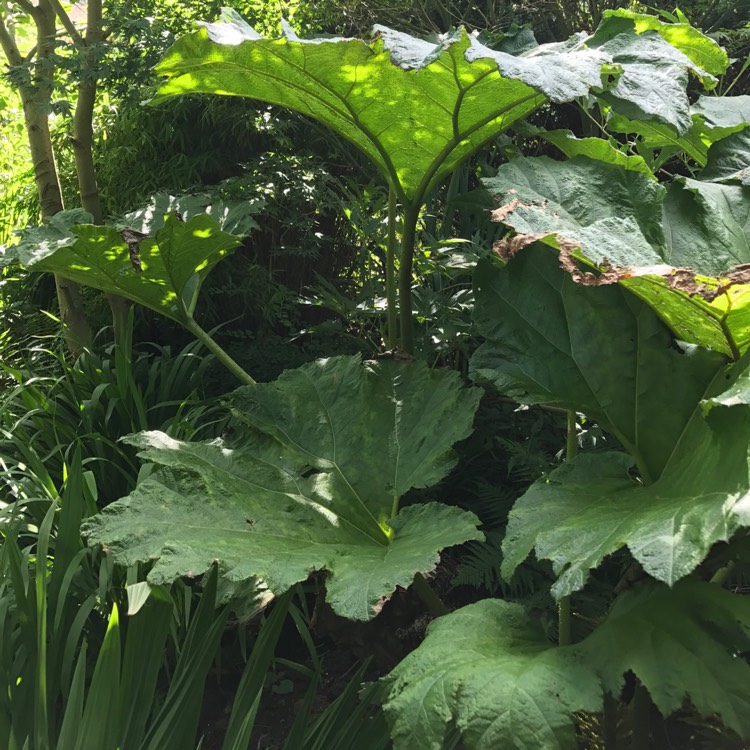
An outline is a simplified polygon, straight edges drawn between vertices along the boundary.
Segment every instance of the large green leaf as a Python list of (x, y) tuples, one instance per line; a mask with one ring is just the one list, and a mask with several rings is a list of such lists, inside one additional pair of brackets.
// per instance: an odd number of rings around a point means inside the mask
[[(746, 265), (750, 260), (750, 187), (723, 185), (682, 178), (675, 181), (667, 191), (641, 175), (579, 156), (565, 163), (545, 159), (516, 159), (500, 168), (497, 177), (485, 181), (502, 205), (494, 216), (520, 234), (498, 246), (498, 251), (506, 258), (530, 242), (539, 239), (561, 251), (561, 259), (578, 283), (592, 285), (620, 283), (652, 306), (681, 340), (714, 349), (738, 359), (750, 344), (750, 277)], [(580, 268), (577, 260), (587, 260), (605, 269), (604, 274), (592, 273)]]
[[(750, 524), (747, 480), (742, 477), (743, 457), (737, 455), (743, 448), (747, 454), (747, 432), (750, 427), (750, 419), (745, 418), (718, 425), (729, 430), (724, 440), (692, 441), (674, 456), (674, 464), (693, 470), (680, 479), (672, 471), (648, 486), (637, 483), (629, 474), (631, 459), (623, 454), (584, 455), (554, 471), (545, 482), (536, 482), (516, 503), (510, 515), (507, 534), (503, 543), (502, 575), (507, 579), (534, 548), (537, 557), (551, 560), (558, 579), (551, 590), (558, 599), (583, 588), (590, 574), (607, 556), (627, 546), (631, 553), (653, 577), (671, 585), (696, 569), (716, 542), (728, 540), (735, 531)], [(695, 449), (708, 450), (706, 458)], [(723, 458), (718, 453), (723, 449), (729, 454)], [(744, 469), (746, 475), (749, 467), (745, 456)], [(724, 472), (711, 477), (708, 472)]]
[[(534, 548), (538, 557), (550, 559), (559, 579), (552, 590), (560, 597), (583, 587), (591, 569), (625, 545), (653, 577), (671, 584), (694, 570), (717, 541), (729, 539), (736, 530), (750, 523), (748, 439), (750, 432), (750, 411), (743, 406), (741, 387), (747, 378), (745, 360), (725, 371), (724, 356), (697, 347), (675, 347), (667, 330), (650, 309), (618, 287), (588, 287), (575, 284), (547, 250), (539, 245), (525, 250), (505, 265), (488, 259), (476, 269), (477, 323), (486, 340), (471, 360), (473, 371), (521, 401), (554, 404), (583, 412), (616, 434), (631, 454), (582, 455), (535, 484), (517, 501), (511, 513), (504, 545), (503, 575), (507, 578)], [(631, 477), (632, 460), (636, 461), (642, 480)], [(716, 408), (724, 404), (740, 404), (733, 408)]]
[(661, 205), (665, 192), (662, 186), (642, 174), (584, 156), (578, 156), (565, 162), (556, 161), (547, 157), (514, 159), (500, 167), (496, 176), (483, 181), (486, 188), (498, 201), (501, 206), (495, 217), (522, 235), (554, 234), (578, 246), (595, 262), (607, 261), (620, 265), (649, 265), (663, 262), (665, 240), (661, 218)]
[(584, 412), (615, 434), (638, 460), (642, 470), (655, 479), (660, 474), (712, 378), (725, 362), (723, 356), (700, 350), (685, 352), (674, 347), (668, 330), (649, 307), (617, 286), (594, 288), (577, 285), (559, 266), (554, 254), (540, 246), (525, 249), (504, 266), (497, 260), (481, 261), (475, 275), (475, 321), (485, 341), (472, 358), (474, 376), (493, 382), (499, 389), (524, 403), (544, 403)]
[(408, 201), (415, 200), (484, 142), (540, 106), (546, 97), (528, 81), (543, 85), (547, 71), (555, 77), (553, 95), (573, 99), (598, 84), (603, 57), (597, 53), (558, 53), (524, 63), (518, 75), (504, 77), (498, 66), (515, 64), (516, 57), (487, 49), (495, 59), (478, 59), (470, 65), (465, 56), (470, 49), (485, 49), (461, 30), (436, 45), (379, 26), (373, 43), (357, 40), (301, 40), (291, 33), (280, 39), (262, 39), (235, 15), (178, 40), (156, 69), (169, 80), (158, 90), (161, 97), (197, 91), (250, 97), (286, 106), (327, 124), (359, 147), (380, 169)]
[(649, 584), (619, 596), (603, 623), (578, 647), (582, 660), (599, 674), (605, 689), (617, 696), (623, 687), (625, 673), (633, 672), (647, 688), (655, 704), (665, 716), (681, 709), (687, 698), (704, 717), (718, 716), (725, 725), (746, 739), (750, 737), (750, 667), (745, 659), (736, 655), (750, 650), (750, 600), (745, 596), (730, 593), (714, 585), (688, 579), (679, 583), (672, 589), (662, 585)]
[(652, 699), (664, 717), (682, 709), (688, 699), (703, 717), (716, 717), (743, 737), (750, 737), (750, 668), (745, 659), (737, 656), (750, 648), (750, 601), (713, 585), (689, 579), (670, 587), (649, 583), (620, 595), (602, 624), (581, 643), (563, 648), (549, 645), (538, 622), (531, 621), (520, 606), (497, 600), (487, 600), (468, 606), (433, 623), (424, 642), (384, 679), (388, 692), (384, 709), (390, 720), (396, 749), (442, 750), (454, 727), (461, 734), (462, 746), (472, 750), (556, 750), (575, 747), (574, 712), (601, 710), (602, 690), (619, 696), (627, 673), (634, 673), (649, 691)]
[[(743, 406), (711, 409), (707, 416), (698, 402), (682, 436), (675, 444), (662, 474), (651, 484), (645, 485), (629, 476), (631, 458), (620, 454), (584, 454), (554, 471), (546, 480), (535, 483), (516, 503), (510, 515), (507, 534), (503, 542), (504, 558), (501, 572), (508, 578), (534, 547), (537, 557), (550, 559), (559, 578), (552, 588), (556, 596), (563, 596), (584, 587), (590, 570), (598, 566), (607, 556), (626, 546), (650, 575), (671, 585), (694, 570), (717, 541), (727, 541), (738, 529), (750, 525), (750, 463), (749, 458), (750, 410)], [(720, 372), (707, 397), (722, 393), (727, 374)], [(737, 378), (737, 372), (729, 372), (729, 378)]]
[(750, 95), (742, 95), (740, 96), (728, 96), (724, 97), (706, 96), (700, 97), (693, 107), (693, 112), (702, 116), (707, 126), (712, 129), (720, 129), (724, 135), (728, 135), (737, 128), (741, 128), (750, 122)]
[[(598, 49), (587, 47), (585, 34), (562, 43), (532, 47), (516, 56), (484, 46), (461, 28), (435, 44), (377, 25), (373, 42), (351, 39), (300, 39), (288, 29), (281, 39), (264, 39), (232, 11), (228, 11), (222, 23), (205, 24), (202, 30), (179, 39), (156, 68), (166, 78), (156, 99), (193, 92), (243, 96), (286, 106), (325, 123), (359, 147), (378, 167), (406, 202), (419, 206), (427, 192), (478, 147), (548, 101), (567, 102), (601, 89), (604, 65), (616, 80), (606, 96), (637, 110), (632, 116), (662, 119), (683, 131), (690, 125), (689, 105), (685, 90), (688, 69), (696, 67), (690, 59), (655, 32), (638, 33), (632, 21), (618, 34), (597, 39)], [(708, 45), (714, 44), (695, 31)]]
[[(206, 214), (198, 214), (186, 221), (181, 220), (174, 213), (167, 216), (153, 238), (131, 229), (119, 231), (112, 227), (89, 224), (78, 224), (67, 227), (64, 238), (58, 226), (33, 230), (17, 247), (17, 259), (29, 269), (55, 273), (95, 288), (129, 298), (183, 324), (192, 316), (200, 288), (207, 275), (220, 260), (241, 244), (237, 237), (223, 231), (215, 220)], [(52, 239), (46, 243), (40, 238), (49, 232)]]
[(701, 180), (724, 181), (739, 181), (745, 186), (750, 185), (750, 128), (746, 128), (712, 144), (709, 149), (707, 163), (700, 175)]
[(615, 10), (605, 10), (602, 22), (595, 36), (595, 40), (602, 37), (611, 38), (625, 31), (633, 30), (638, 34), (649, 32), (655, 32), (690, 59), (696, 71), (703, 70), (713, 77), (722, 76), (731, 63), (725, 50), (715, 41), (687, 23), (667, 23), (661, 20), (657, 16), (640, 13), (624, 9)]
[(716, 84), (716, 75), (722, 75), (729, 63), (728, 57), (718, 44), (687, 24), (667, 24), (653, 17), (624, 10), (608, 11), (588, 44), (607, 53), (621, 70), (613, 85), (601, 95), (618, 113), (632, 119), (656, 121), (674, 128), (679, 135), (686, 133), (692, 125), (690, 105), (686, 92), (689, 71), (693, 72), (708, 89)]
[(718, 276), (738, 265), (750, 262), (750, 188), (736, 185), (715, 184), (686, 178), (675, 180), (670, 187), (664, 203), (664, 227), (669, 240), (669, 247), (665, 259), (671, 266), (691, 268), (705, 276)]
[(57, 249), (68, 247), (74, 243), (76, 239), (71, 230), (75, 225), (93, 222), (92, 214), (79, 208), (59, 212), (50, 218), (48, 222), (41, 226), (29, 227), (18, 233), (18, 242), (10, 246), (0, 246), (0, 268), (23, 259), (26, 263), (37, 254), (43, 256), (53, 253)]
[(659, 159), (662, 164), (666, 161), (665, 155), (671, 156), (683, 153), (702, 167), (707, 163), (709, 147), (733, 134), (746, 128), (750, 117), (749, 96), (702, 96), (690, 108), (692, 124), (686, 132), (679, 133), (671, 126), (656, 121), (629, 119), (619, 112), (610, 111), (606, 124), (607, 129), (612, 132), (638, 135), (641, 145), (648, 149), (659, 149), (661, 153)]
[(521, 606), (498, 600), (485, 600), (463, 608), (432, 623), (424, 642), (384, 679), (390, 690), (384, 707), (392, 725), (395, 750), (442, 750), (453, 726), (460, 732), (464, 747), (474, 750), (573, 750), (576, 746), (573, 714), (578, 711), (596, 712), (601, 708), (601, 691), (597, 675), (580, 659), (575, 647), (560, 648), (550, 645), (539, 622), (530, 620)]
[(258, 225), (253, 217), (264, 207), (265, 202), (259, 199), (224, 201), (208, 193), (191, 193), (175, 196), (165, 193), (154, 194), (145, 206), (124, 215), (121, 220), (114, 222), (114, 227), (121, 231), (129, 228), (145, 234), (153, 235), (163, 227), (168, 215), (177, 213), (185, 222), (199, 215), (206, 214), (215, 220), (223, 231), (240, 237), (248, 236)]
[(246, 444), (231, 449), (219, 444), (182, 443), (160, 433), (143, 433), (130, 440), (145, 449), (141, 457), (167, 469), (140, 484), (135, 491), (88, 522), (86, 532), (90, 543), (103, 543), (120, 563), (156, 560), (148, 579), (157, 584), (182, 575), (201, 574), (216, 560), (230, 581), (259, 577), (278, 595), (316, 570), (329, 570), (328, 597), (336, 612), (353, 619), (371, 618), (396, 586), (408, 586), (417, 571), (427, 572), (435, 566), (439, 549), (483, 536), (476, 530), (477, 518), (457, 508), (434, 504), (407, 507), (393, 518), (394, 501), (409, 488), (435, 483), (447, 473), (455, 461), (450, 445), (469, 434), (480, 392), (462, 388), (456, 374), (430, 370), (423, 364), (405, 365), (387, 361), (362, 365), (356, 357), (338, 357), (285, 373), (277, 382), (241, 388), (231, 399), (238, 418), (256, 428)]

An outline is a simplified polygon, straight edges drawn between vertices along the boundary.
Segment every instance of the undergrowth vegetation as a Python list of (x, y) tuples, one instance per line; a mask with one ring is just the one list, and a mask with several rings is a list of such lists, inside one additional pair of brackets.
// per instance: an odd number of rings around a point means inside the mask
[[(696, 1), (681, 10), (614, 2), (368, 3), (285, 3), (286, 21), (264, 1), (246, 0), (235, 9), (160, 0), (88, 4), (85, 19), (51, 1), (9, 3), (0, 30), (10, 70), (3, 93), (4, 192), (0, 207), (0, 748), (11, 750), (402, 750), (741, 749), (750, 739), (750, 600), (746, 599), (749, 554), (750, 122), (748, 23), (742, 3)], [(13, 86), (27, 103), (45, 97), (53, 182), (25, 166), (24, 138), (39, 155), (34, 119), (22, 119)], [(81, 158), (86, 110), (91, 92), (89, 160)], [(80, 307), (66, 309), (66, 296), (81, 284)], [(71, 333), (98, 329), (88, 342)]]

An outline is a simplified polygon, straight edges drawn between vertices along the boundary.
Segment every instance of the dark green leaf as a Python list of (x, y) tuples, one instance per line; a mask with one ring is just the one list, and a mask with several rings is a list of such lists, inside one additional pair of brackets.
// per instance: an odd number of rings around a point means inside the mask
[(746, 186), (750, 185), (750, 129), (746, 128), (712, 144), (708, 152), (708, 162), (700, 175), (700, 179), (720, 182), (729, 181), (738, 181)]
[(724, 130), (726, 135), (737, 127), (743, 127), (750, 122), (750, 94), (740, 96), (729, 96), (723, 97), (701, 96), (693, 107), (693, 111), (703, 117), (708, 128)]
[(745, 596), (732, 594), (714, 585), (694, 580), (684, 580), (671, 589), (665, 586), (650, 584), (624, 594), (617, 599), (603, 624), (578, 646), (582, 659), (601, 675), (604, 688), (616, 696), (620, 693), (626, 672), (633, 672), (647, 688), (654, 703), (665, 717), (679, 710), (687, 698), (703, 717), (718, 716), (725, 725), (745, 738), (750, 737), (750, 666), (737, 652), (747, 652), (750, 647), (750, 600)]
[(423, 643), (384, 679), (390, 691), (384, 708), (392, 723), (392, 734), (396, 750), (442, 750), (452, 727), (458, 727), (465, 747), (471, 750), (573, 750), (576, 744), (573, 713), (580, 711), (596, 712), (601, 707), (601, 691), (596, 674), (583, 663), (573, 647), (561, 648), (550, 645), (539, 623), (531, 621), (521, 606), (498, 600), (485, 600), (460, 609), (433, 622)]
[[(594, 288), (578, 285), (560, 268), (553, 253), (541, 247), (526, 248), (503, 267), (498, 261), (487, 260), (479, 264), (475, 277), (476, 300), (475, 319), (485, 342), (471, 359), (474, 375), (493, 382), (501, 391), (524, 403), (544, 403), (581, 411), (615, 434), (652, 477), (658, 477), (712, 378), (725, 361), (721, 356), (700, 350), (684, 352), (673, 346), (669, 332), (649, 307), (616, 286)], [(652, 428), (655, 419), (660, 429)]]
[(267, 434), (256, 435), (245, 447), (231, 450), (217, 444), (182, 443), (160, 433), (143, 433), (130, 440), (144, 448), (144, 459), (171, 468), (140, 484), (133, 493), (88, 521), (86, 531), (90, 543), (104, 543), (118, 561), (157, 560), (148, 578), (154, 583), (170, 581), (181, 575), (200, 575), (216, 560), (229, 581), (260, 577), (276, 595), (316, 570), (329, 570), (328, 598), (337, 613), (355, 619), (370, 619), (398, 585), (408, 587), (416, 571), (429, 572), (437, 562), (439, 549), (481, 537), (474, 515), (453, 507), (434, 504), (407, 507), (391, 520), (395, 499), (409, 488), (429, 485), (443, 477), (455, 462), (450, 445), (468, 435), (480, 393), (462, 388), (456, 374), (430, 370), (423, 364), (402, 365), (389, 361), (362, 366), (357, 358), (342, 357), (321, 361), (287, 373), (275, 383), (241, 388), (234, 397), (237, 414)]
[[(726, 541), (740, 528), (750, 525), (750, 462), (748, 456), (748, 436), (750, 432), (750, 410), (744, 407), (712, 409), (706, 418), (699, 402), (680, 439), (675, 443), (665, 469), (654, 483), (645, 486), (628, 475), (629, 458), (619, 454), (583, 455), (555, 470), (546, 481), (535, 483), (516, 503), (511, 513), (504, 544), (503, 574), (507, 579), (534, 547), (538, 557), (550, 559), (560, 578), (553, 587), (556, 596), (563, 596), (584, 587), (590, 570), (599, 565), (605, 557), (626, 546), (651, 576), (671, 585), (697, 568), (717, 541)], [(727, 374), (719, 372), (708, 394), (725, 391)], [(737, 366), (729, 375), (731, 383), (742, 371)]]

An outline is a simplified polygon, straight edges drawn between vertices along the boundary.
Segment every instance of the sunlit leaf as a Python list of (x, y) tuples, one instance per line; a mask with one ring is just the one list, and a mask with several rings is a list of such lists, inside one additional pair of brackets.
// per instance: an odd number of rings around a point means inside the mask
[(608, 141), (601, 138), (590, 137), (578, 138), (570, 131), (562, 130), (540, 131), (539, 136), (557, 147), (564, 154), (569, 158), (581, 155), (592, 159), (621, 167), (625, 170), (639, 172), (650, 178), (655, 179), (653, 174), (642, 157), (629, 155), (617, 148)]
[[(698, 69), (690, 59), (655, 32), (638, 34), (631, 20), (620, 19), (631, 27), (613, 36), (605, 32), (587, 45), (588, 38), (582, 34), (562, 43), (527, 47), (517, 56), (487, 47), (461, 29), (431, 43), (378, 25), (372, 42), (353, 39), (300, 39), (290, 30), (280, 39), (263, 39), (235, 14), (228, 14), (223, 23), (211, 24), (177, 41), (156, 68), (167, 79), (156, 98), (196, 92), (243, 96), (286, 106), (321, 121), (351, 141), (371, 159), (407, 202), (419, 205), (429, 190), (481, 145), (548, 101), (565, 102), (601, 90), (604, 65), (615, 78), (605, 95), (633, 117), (655, 118), (684, 132), (691, 124), (686, 87), (688, 69)], [(715, 44), (695, 30), (692, 38), (710, 46)]]
[(661, 20), (657, 16), (640, 13), (625, 9), (604, 10), (602, 25), (596, 32), (611, 37), (626, 30), (634, 29), (638, 35), (650, 31), (655, 32), (690, 59), (697, 69), (702, 70), (714, 77), (723, 75), (731, 63), (725, 50), (715, 41), (687, 23), (667, 23)]
[[(184, 222), (174, 214), (168, 215), (154, 236), (148, 236), (131, 228), (119, 231), (113, 227), (79, 224), (68, 227), (64, 235), (55, 228), (33, 230), (16, 249), (19, 262), (32, 270), (53, 272), (89, 286), (129, 298), (181, 323), (185, 322), (192, 314), (201, 285), (214, 266), (240, 244), (239, 238), (221, 230), (219, 224), (208, 215), (200, 213)], [(55, 233), (51, 242), (39, 241), (46, 231)]]

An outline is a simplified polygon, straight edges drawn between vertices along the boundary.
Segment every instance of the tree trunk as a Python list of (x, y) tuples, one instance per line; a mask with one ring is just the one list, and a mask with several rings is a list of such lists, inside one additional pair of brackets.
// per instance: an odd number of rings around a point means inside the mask
[[(81, 80), (78, 87), (78, 98), (74, 114), (74, 124), (72, 141), (81, 205), (87, 211), (93, 216), (94, 223), (99, 224), (104, 222), (93, 157), (93, 119), (97, 88), (96, 75), (86, 75), (95, 70), (98, 62), (97, 55), (97, 46), (103, 39), (102, 20), (102, 0), (87, 0), (87, 24), (85, 37), (80, 52), (80, 64)], [(127, 325), (130, 307), (130, 301), (116, 294), (106, 293), (112, 314), (114, 337), (117, 343), (121, 343)]]
[[(48, 219), (63, 209), (63, 202), (49, 130), (49, 117), (53, 84), (51, 66), (47, 61), (53, 53), (56, 24), (54, 10), (44, 1), (34, 7), (32, 15), (37, 31), (36, 63), (31, 82), (19, 87), (24, 113), (25, 124), (33, 163), (34, 175), (40, 203), (42, 220)], [(79, 284), (56, 275), (55, 280), (63, 332), (69, 351), (75, 356), (92, 342), (91, 331), (84, 312)], [(3, 20), (0, 30), (0, 40), (10, 65), (19, 65), (25, 62)]]

